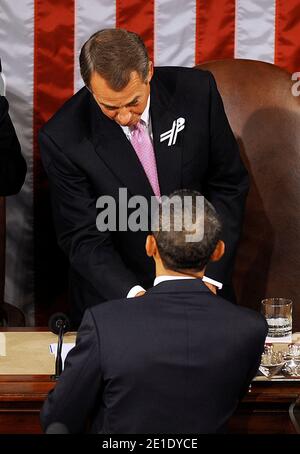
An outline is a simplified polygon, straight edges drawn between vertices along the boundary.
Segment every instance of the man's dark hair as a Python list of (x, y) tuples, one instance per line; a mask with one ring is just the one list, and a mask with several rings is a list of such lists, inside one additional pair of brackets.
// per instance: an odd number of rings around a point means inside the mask
[(149, 57), (145, 46), (141, 38), (135, 33), (127, 31), (123, 29), (105, 29), (94, 33), (82, 47), (79, 59), (81, 75), (86, 86), (90, 89), (90, 81), (93, 72), (96, 72), (104, 78), (113, 90), (118, 91), (122, 90), (129, 83), (131, 72), (136, 71), (139, 75), (141, 80), (145, 82), (147, 78), (149, 69)]
[[(174, 191), (168, 198), (163, 199), (158, 208), (158, 213), (152, 221), (152, 233), (156, 240), (158, 248), (164, 267), (170, 270), (176, 271), (183, 270), (191, 270), (200, 271), (206, 266), (217, 244), (220, 239), (222, 226), (219, 218), (214, 208), (199, 192), (188, 190)], [(190, 214), (193, 225), (193, 229), (188, 222), (183, 210), (187, 208), (192, 210)], [(201, 235), (201, 240), (191, 241), (191, 234), (194, 235), (197, 230)], [(167, 212), (171, 216), (166, 216)]]

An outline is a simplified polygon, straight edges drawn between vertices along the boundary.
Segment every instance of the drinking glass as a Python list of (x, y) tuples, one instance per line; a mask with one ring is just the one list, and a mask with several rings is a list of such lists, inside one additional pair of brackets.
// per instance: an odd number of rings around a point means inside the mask
[(291, 336), (292, 332), (292, 300), (285, 298), (268, 298), (262, 300), (261, 304), (262, 312), (265, 317), (268, 324), (268, 337), (272, 337), (276, 338), (281, 337)]

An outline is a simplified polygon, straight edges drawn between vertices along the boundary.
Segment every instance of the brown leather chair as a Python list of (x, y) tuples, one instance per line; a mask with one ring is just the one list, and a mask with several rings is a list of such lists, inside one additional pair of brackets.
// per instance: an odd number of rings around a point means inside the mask
[(234, 283), (239, 304), (260, 310), (260, 300), (266, 297), (288, 297), (294, 301), (293, 330), (300, 331), (300, 192), (300, 97), (292, 96), (292, 87), (295, 83), (288, 72), (273, 65), (257, 61), (236, 59), (208, 62), (197, 67), (212, 72), (217, 82), (229, 121), (239, 144), (242, 157), (251, 177), (251, 187), (247, 202), (243, 232), (237, 256)]
[(16, 327), (25, 325), (25, 318), (22, 312), (16, 307), (4, 301), (5, 277), (5, 258), (6, 236), (6, 216), (5, 201), (5, 197), (0, 197), (0, 326), (12, 326)]

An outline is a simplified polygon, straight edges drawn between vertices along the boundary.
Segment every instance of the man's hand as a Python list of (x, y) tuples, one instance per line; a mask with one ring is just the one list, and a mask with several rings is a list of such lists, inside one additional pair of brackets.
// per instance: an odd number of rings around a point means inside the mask
[(144, 295), (146, 292), (147, 291), (142, 291), (138, 292), (135, 296), (135, 297), (139, 297)]
[[(217, 293), (217, 287), (212, 284), (205, 281), (203, 281), (205, 285), (209, 288), (210, 291), (216, 295)], [(140, 293), (142, 293), (141, 291)]]

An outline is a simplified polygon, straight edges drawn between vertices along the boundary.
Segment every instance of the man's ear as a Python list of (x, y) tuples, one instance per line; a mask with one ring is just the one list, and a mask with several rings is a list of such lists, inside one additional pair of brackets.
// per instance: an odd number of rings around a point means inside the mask
[(149, 61), (149, 66), (147, 80), (148, 84), (151, 80), (154, 72), (154, 69), (153, 62), (151, 61)]
[(215, 249), (210, 258), (210, 261), (215, 262), (220, 260), (224, 254), (225, 250), (225, 245), (223, 241), (219, 240), (215, 248)]
[(150, 257), (152, 257), (156, 254), (157, 250), (156, 241), (153, 235), (148, 235), (146, 239), (145, 247), (147, 255)]

